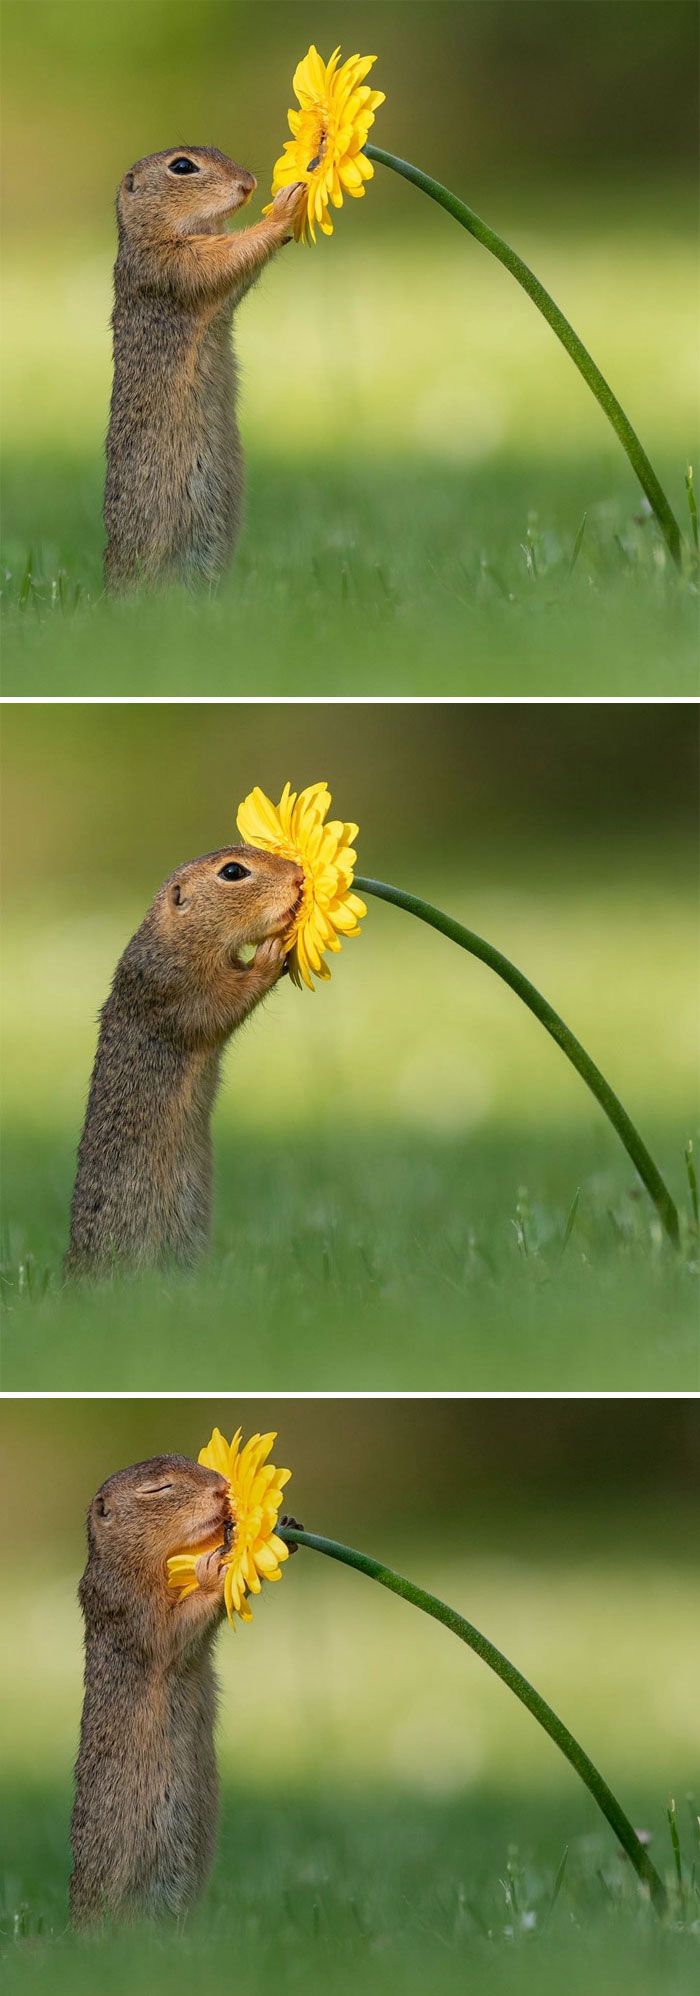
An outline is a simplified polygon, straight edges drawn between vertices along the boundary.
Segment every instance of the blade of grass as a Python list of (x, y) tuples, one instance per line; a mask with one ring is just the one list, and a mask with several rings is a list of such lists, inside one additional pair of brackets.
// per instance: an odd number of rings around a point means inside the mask
[(547, 1925), (555, 1908), (561, 1889), (568, 1859), (569, 1851), (569, 1846), (565, 1845), (555, 1877), (549, 1901), (544, 1914), (542, 1923), (543, 1927)]
[(561, 1247), (561, 1254), (563, 1255), (567, 1247), (572, 1234), (578, 1210), (580, 1195), (580, 1187), (578, 1187), (575, 1193), (568, 1215)]
[(585, 511), (576, 535), (570, 560), (569, 567), (569, 577), (573, 574), (577, 563), (583, 542), (587, 520), (587, 514)]
[(699, 539), (698, 511), (694, 483), (693, 466), (688, 464), (685, 479), (688, 507), (691, 525), (691, 532), (696, 555), (700, 552)]
[(667, 1813), (677, 1884), (679, 1902), (682, 1910), (684, 1900), (684, 1886), (682, 1861), (675, 1800), (671, 1798), (668, 1805)]
[(696, 1231), (698, 1230), (699, 1220), (698, 1189), (697, 1178), (695, 1169), (693, 1143), (689, 1140), (684, 1153), (692, 1212)]

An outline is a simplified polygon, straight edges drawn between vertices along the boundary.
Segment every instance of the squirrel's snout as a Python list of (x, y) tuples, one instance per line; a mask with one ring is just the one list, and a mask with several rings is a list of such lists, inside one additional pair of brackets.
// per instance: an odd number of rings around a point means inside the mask
[(238, 168), (237, 172), (238, 186), (242, 200), (247, 200), (256, 191), (257, 185), (257, 180), (255, 176), (247, 170)]
[(303, 869), (299, 866), (292, 863), (292, 886), (288, 910), (290, 917), (297, 912), (301, 904), (305, 883), (305, 877)]

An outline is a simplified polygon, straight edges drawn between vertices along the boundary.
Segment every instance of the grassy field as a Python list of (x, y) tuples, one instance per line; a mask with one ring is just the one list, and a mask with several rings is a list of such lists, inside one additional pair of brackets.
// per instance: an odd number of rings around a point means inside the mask
[(212, 1256), (196, 1274), (114, 1279), (96, 1288), (64, 1287), (61, 1276), (73, 1167), (94, 1043), (94, 1019), (117, 955), (140, 913), (138, 903), (85, 904), (67, 887), (53, 908), (41, 879), (28, 882), (5, 924), (4, 1059), (4, 1386), (21, 1389), (435, 1389), (694, 1389), (699, 1379), (693, 1233), (682, 1150), (695, 1129), (692, 880), (681, 848), (665, 846), (663, 856), (638, 841), (610, 872), (606, 854), (577, 849), (544, 879), (533, 855), (518, 854), (508, 888), (485, 877), (468, 891), (449, 873), (411, 882), (501, 945), (535, 978), (594, 1054), (642, 1129), (683, 1213), (684, 1252), (674, 1257), (611, 1129), (548, 1037), (489, 972), (396, 911), (373, 906), (363, 941), (350, 945), (327, 989), (310, 998), (285, 985), (230, 1053), (215, 1118), (216, 1222)]
[(252, 1996), (276, 1983), (282, 1990), (419, 1990), (461, 1991), (466, 1977), (488, 1992), (639, 1992), (645, 1996), (691, 1991), (697, 1978), (698, 1850), (689, 1790), (697, 1789), (699, 1754), (694, 1688), (697, 1627), (693, 1510), (686, 1499), (664, 1507), (572, 1504), (562, 1491), (562, 1504), (506, 1514), (492, 1501), (469, 1518), (469, 1552), (457, 1552), (454, 1518), (436, 1546), (420, 1527), (409, 1539), (391, 1523), (380, 1532), (382, 1554), (467, 1612), (523, 1666), (592, 1750), (638, 1825), (651, 1833), (653, 1855), (673, 1892), (674, 1871), (665, 1815), (668, 1794), (676, 1795), (683, 1852), (684, 1897), (663, 1929), (640, 1898), (610, 1833), (564, 1763), (501, 1685), (443, 1632), (358, 1578), (302, 1553), (271, 1598), (257, 1602), (252, 1628), (220, 1636), (222, 1823), (215, 1873), (204, 1906), (178, 1933), (148, 1929), (79, 1940), (66, 1933), (70, 1775), (80, 1708), (80, 1629), (74, 1589), (82, 1555), (79, 1536), (46, 1567), (43, 1549), (31, 1571), (8, 1564), (5, 1585), (18, 1640), (7, 1653), (2, 1680), (7, 1855), (2, 1883), (3, 1986), (14, 1996), (59, 1992), (177, 1991), (233, 1974)]
[[(398, 189), (400, 223), (395, 236), (353, 233), (315, 252), (293, 251), (242, 310), (243, 427), (249, 455), (247, 524), (233, 573), (210, 598), (173, 591), (123, 604), (108, 604), (101, 592), (103, 438), (109, 394), (110, 240), (71, 241), (68, 265), (48, 244), (39, 278), (33, 257), (12, 243), (6, 254), (3, 687), (7, 694), (53, 694), (683, 694), (697, 689), (697, 599), (692, 560), (677, 577), (616, 441), (567, 356), (507, 275), (438, 213), (408, 237), (405, 189)], [(572, 318), (625, 402), (687, 528), (683, 474), (694, 444), (693, 227), (683, 197), (666, 209), (615, 204), (604, 213), (573, 198), (569, 212), (540, 197), (536, 227), (521, 210), (499, 216)], [(51, 299), (51, 359), (46, 354), (46, 288)]]
[[(555, 1808), (525, 1802), (515, 1816), (511, 1796), (474, 1798), (465, 1805), (371, 1795), (364, 1803), (342, 1797), (309, 1803), (303, 1796), (264, 1802), (234, 1787), (227, 1793), (216, 1881), (203, 1908), (175, 1935), (144, 1927), (81, 1940), (66, 1931), (66, 1794), (43, 1785), (11, 1797), (4, 1817), (14, 1855), (3, 1924), (10, 1943), (4, 1951), (3, 1978), (7, 1996), (92, 1996), (97, 1984), (106, 1995), (183, 1996), (195, 1981), (218, 1982), (232, 1973), (250, 1996), (263, 1996), (272, 1983), (281, 1991), (356, 1992), (358, 1985), (376, 1992), (461, 1992), (468, 1976), (494, 1996), (534, 1993), (615, 1996), (631, 1988), (638, 1996), (691, 1996), (698, 1983), (697, 1909), (694, 1903), (660, 1930), (652, 1912), (638, 1902), (629, 1878), (581, 1807)], [(555, 1901), (558, 1868), (568, 1849), (564, 1880)], [(10, 1888), (21, 1880), (19, 1903)]]
[[(7, 1390), (210, 1390), (215, 1381), (225, 1390), (696, 1390), (699, 1382), (697, 1298), (690, 1232), (680, 1260), (662, 1243), (612, 1139), (501, 1138), (413, 1142), (371, 1132), (333, 1144), (306, 1137), (286, 1160), (278, 1146), (247, 1140), (243, 1157), (219, 1146), (219, 1217), (213, 1253), (200, 1273), (121, 1278), (78, 1289), (62, 1284), (61, 1267), (72, 1176), (70, 1144), (5, 1142), (5, 1162), (18, 1219), (9, 1228), (4, 1266), (3, 1386)], [(680, 1148), (674, 1160), (669, 1131), (656, 1131), (656, 1151), (673, 1185), (681, 1180)], [(564, 1236), (578, 1194), (569, 1243)]]

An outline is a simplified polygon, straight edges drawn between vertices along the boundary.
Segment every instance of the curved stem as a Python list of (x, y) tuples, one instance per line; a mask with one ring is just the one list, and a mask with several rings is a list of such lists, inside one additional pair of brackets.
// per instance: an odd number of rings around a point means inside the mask
[(656, 1910), (661, 1916), (667, 1909), (667, 1897), (664, 1885), (626, 1814), (594, 1764), (564, 1723), (517, 1668), (469, 1621), (437, 1598), (371, 1557), (330, 1539), (287, 1525), (276, 1527), (279, 1536), (288, 1543), (309, 1547), (365, 1574), (441, 1623), (468, 1645), (508, 1687), (550, 1736), (584, 1783), (614, 1831), (640, 1879), (648, 1889)]
[(680, 1245), (678, 1213), (672, 1198), (647, 1148), (619, 1099), (580, 1042), (531, 982), (498, 950), (461, 924), (418, 897), (379, 881), (355, 875), (353, 886), (362, 894), (371, 894), (407, 910), (484, 962), (513, 989), (550, 1034), (585, 1081), (620, 1137), (653, 1202), (668, 1237), (677, 1249)]
[(416, 185), (445, 209), (507, 268), (541, 312), (576, 365), (617, 434), (655, 515), (675, 564), (680, 569), (682, 544), (680, 530), (668, 500), (638, 437), (607, 381), (573, 328), (527, 264), (509, 245), (465, 203), (431, 176), (395, 155), (368, 143), (364, 149), (368, 158), (389, 167)]

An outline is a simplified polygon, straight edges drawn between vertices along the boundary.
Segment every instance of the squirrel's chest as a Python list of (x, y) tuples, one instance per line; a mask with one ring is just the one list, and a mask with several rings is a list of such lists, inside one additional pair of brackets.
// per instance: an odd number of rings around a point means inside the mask
[(218, 1081), (218, 1060), (209, 1056), (204, 1061), (188, 1064), (181, 1072), (162, 1103), (161, 1138), (158, 1153), (151, 1159), (151, 1177), (161, 1222), (172, 1245), (179, 1251), (207, 1238), (210, 1218), (212, 1173), (210, 1118)]
[(199, 447), (214, 447), (218, 437), (235, 432), (237, 389), (237, 370), (231, 336), (230, 311), (219, 315), (204, 328), (195, 328), (181, 355), (172, 383), (174, 412), (186, 431), (196, 435)]
[(128, 404), (131, 418), (156, 427), (178, 425), (185, 430), (204, 427), (213, 415), (234, 418), (237, 387), (237, 373), (231, 334), (232, 311), (228, 305), (210, 319), (177, 309), (154, 296), (131, 302), (130, 310), (115, 314), (115, 401)]
[(236, 369), (231, 340), (231, 308), (227, 304), (211, 319), (174, 307), (173, 301), (141, 293), (116, 307), (113, 321), (115, 366), (107, 450), (105, 513), (108, 540), (107, 563), (111, 574), (156, 575), (171, 572), (216, 581), (230, 557), (240, 523), (243, 478), (241, 445), (236, 417)]
[(219, 1081), (220, 1064), (218, 1055), (208, 1051), (192, 1056), (182, 1063), (176, 1076), (172, 1080), (169, 1092), (168, 1109), (173, 1138), (187, 1154), (196, 1148), (199, 1142), (208, 1142), (211, 1113)]
[(155, 1909), (167, 1904), (173, 1911), (188, 1900), (199, 1864), (199, 1818), (215, 1799), (206, 1790), (215, 1788), (213, 1753), (213, 1693), (207, 1671), (175, 1675), (161, 1685), (152, 1702), (142, 1744), (142, 1773), (143, 1819), (137, 1841), (139, 1848), (140, 1888)]
[(167, 454), (170, 459), (181, 506), (181, 530), (188, 544), (201, 542), (205, 553), (222, 520), (226, 535), (236, 504), (240, 481), (241, 448), (236, 416), (237, 374), (230, 334), (230, 312), (200, 330), (183, 350), (169, 384), (169, 421), (167, 429)]

